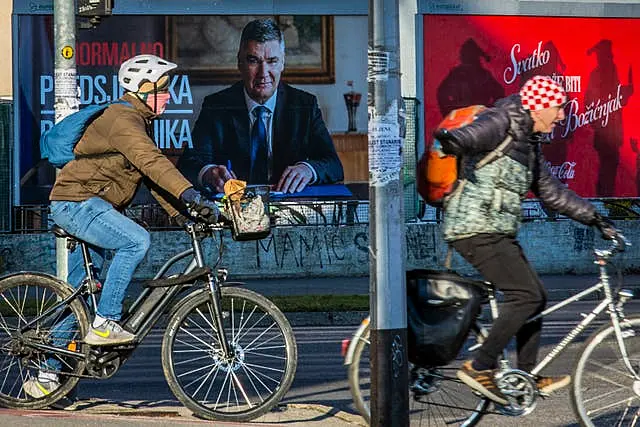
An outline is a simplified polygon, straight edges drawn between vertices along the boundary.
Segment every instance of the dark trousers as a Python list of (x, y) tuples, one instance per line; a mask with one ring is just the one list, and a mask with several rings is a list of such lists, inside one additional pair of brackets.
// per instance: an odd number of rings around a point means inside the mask
[(489, 281), (504, 293), (504, 302), (500, 305), (499, 316), (494, 322), (487, 339), (479, 350), (475, 360), (480, 364), (487, 367), (495, 367), (497, 359), (512, 337), (516, 337), (518, 361), (518, 368), (529, 372), (536, 364), (542, 326), (542, 320), (524, 324), (528, 318), (544, 310), (547, 299), (547, 294), (539, 278), (529, 263), (516, 239), (501, 234), (483, 234), (455, 241), (450, 244)]

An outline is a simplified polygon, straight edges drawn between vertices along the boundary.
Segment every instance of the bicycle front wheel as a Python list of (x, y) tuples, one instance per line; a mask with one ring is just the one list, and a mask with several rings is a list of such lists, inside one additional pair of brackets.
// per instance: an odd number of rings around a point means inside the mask
[[(477, 330), (472, 329), (458, 359), (447, 366), (435, 368), (425, 368), (413, 367), (409, 385), (414, 389), (410, 391), (409, 411), (410, 415), (410, 426), (417, 427), (445, 426), (458, 425), (466, 427), (475, 426), (483, 416), (490, 402), (474, 393), (471, 389), (456, 378), (456, 373), (463, 361), (467, 349), (481, 341), (481, 336)], [(348, 369), (348, 380), (355, 406), (366, 421), (370, 424), (370, 383), (371, 379), (370, 362), (370, 326), (366, 327), (360, 335), (352, 339), (357, 340), (351, 365)]]
[(637, 426), (640, 416), (640, 316), (631, 316), (620, 322), (624, 347), (628, 356), (629, 367), (625, 362), (612, 324), (607, 324), (594, 333), (586, 343), (575, 366), (571, 393), (573, 409), (582, 426)]
[[(81, 341), (87, 332), (88, 318), (85, 305), (77, 298), (65, 305), (58, 306), (61, 300), (71, 295), (73, 290), (69, 285), (49, 276), (26, 273), (6, 277), (0, 280), (0, 405), (11, 408), (38, 409), (51, 405), (63, 397), (75, 386), (79, 379), (76, 375), (82, 374), (85, 367), (85, 358), (89, 350)], [(57, 375), (59, 381), (47, 381), (45, 392), (43, 382), (38, 382), (39, 375)], [(76, 352), (77, 357), (68, 354), (69, 350)], [(68, 353), (55, 353), (56, 348)]]
[(297, 347), (291, 326), (279, 309), (268, 299), (248, 289), (222, 287), (221, 292), (222, 317), (224, 332), (232, 352), (231, 357), (225, 357), (219, 341), (210, 292), (203, 292), (190, 297), (170, 320), (164, 336), (162, 348), (162, 364), (169, 386), (177, 398), (198, 416), (212, 420), (250, 421), (266, 413), (281, 400), (288, 390), (293, 380), (297, 364)]

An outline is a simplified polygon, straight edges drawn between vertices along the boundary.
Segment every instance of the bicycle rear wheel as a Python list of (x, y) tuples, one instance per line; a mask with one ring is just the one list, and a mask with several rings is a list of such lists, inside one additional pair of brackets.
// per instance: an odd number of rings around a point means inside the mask
[[(422, 427), (459, 425), (464, 426), (474, 426), (480, 421), (490, 402), (474, 393), (471, 389), (456, 378), (456, 371), (462, 363), (467, 349), (478, 342), (479, 336), (477, 330), (472, 330), (458, 359), (445, 367), (427, 369), (414, 367), (421, 379), (417, 382), (422, 392), (410, 391), (410, 425)], [(354, 405), (366, 421), (370, 423), (370, 382), (371, 378), (369, 349), (370, 345), (370, 330), (368, 325), (360, 335), (353, 338), (357, 343), (355, 348), (352, 362), (348, 369), (349, 386), (354, 400)], [(414, 378), (409, 381), (410, 388), (414, 382)]]
[(168, 383), (175, 396), (198, 416), (212, 420), (250, 421), (266, 413), (284, 397), (293, 380), (297, 364), (297, 347), (291, 326), (279, 309), (268, 299), (247, 289), (222, 287), (221, 292), (221, 301), (224, 332), (234, 354), (231, 359), (226, 359), (223, 354), (215, 327), (214, 313), (209, 292), (203, 292), (190, 297), (170, 320), (164, 336), (162, 348), (162, 365)]
[[(54, 353), (43, 348), (37, 348), (33, 345), (44, 345), (74, 351), (86, 357), (89, 347), (79, 342), (87, 332), (88, 318), (84, 304), (80, 300), (75, 299), (36, 321), (29, 327), (25, 326), (44, 314), (74, 291), (68, 284), (49, 276), (26, 273), (6, 277), (0, 280), (0, 405), (12, 408), (37, 409), (51, 405), (63, 397), (75, 386), (79, 379), (68, 374), (82, 374), (85, 367), (84, 359)], [(41, 371), (59, 375), (59, 386), (52, 392), (36, 398), (25, 393), (25, 383), (35, 381)]]
[[(607, 324), (590, 336), (579, 357), (574, 370), (571, 397), (573, 409), (582, 426), (637, 426), (640, 416), (640, 382), (629, 369), (624, 362), (618, 343), (613, 325)], [(620, 323), (624, 345), (632, 368), (636, 375), (640, 375), (640, 316), (631, 316)]]

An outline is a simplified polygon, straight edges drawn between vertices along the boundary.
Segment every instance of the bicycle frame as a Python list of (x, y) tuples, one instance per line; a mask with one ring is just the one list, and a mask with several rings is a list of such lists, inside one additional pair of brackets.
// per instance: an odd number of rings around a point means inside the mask
[[(133, 346), (113, 347), (105, 352), (124, 350), (132, 352), (153, 327), (175, 298), (185, 287), (189, 287), (191, 282), (179, 285), (163, 287), (145, 287), (139, 296), (124, 314), (122, 320), (123, 325), (137, 336), (137, 341)], [(206, 232), (212, 233), (215, 229), (211, 226), (199, 224), (190, 224), (185, 227), (192, 240), (192, 248), (183, 251), (172, 257), (163, 264), (152, 280), (157, 280), (163, 277), (169, 269), (182, 260), (193, 257), (178, 276), (183, 276), (191, 273), (198, 268), (205, 268), (205, 263), (198, 233)], [(87, 275), (81, 284), (70, 295), (53, 306), (21, 328), (21, 332), (25, 332), (40, 320), (50, 315), (65, 306), (76, 298), (86, 305), (85, 300), (81, 296), (84, 291), (91, 295), (93, 305), (88, 310), (94, 314), (96, 305), (95, 292), (96, 281), (93, 273), (91, 259), (86, 244), (82, 242), (78, 242), (83, 253), (84, 263)], [(217, 276), (210, 272), (207, 275), (207, 288), (211, 293), (215, 315), (215, 320), (220, 342), (227, 355), (230, 351), (228, 342), (223, 331), (220, 302), (220, 284), (226, 280), (227, 270), (219, 270)], [(86, 356), (82, 353), (38, 343), (27, 339), (29, 346), (42, 350), (83, 360)], [(213, 267), (220, 263), (223, 247), (222, 237), (220, 243), (220, 256)], [(200, 292), (205, 289), (200, 289), (195, 292)], [(99, 360), (100, 364), (105, 360)]]
[[(620, 326), (620, 318), (623, 317), (622, 306), (633, 294), (629, 291), (622, 289), (618, 292), (617, 299), (614, 297), (609, 280), (609, 275), (606, 268), (608, 259), (613, 254), (613, 250), (595, 250), (596, 259), (595, 263), (599, 265), (599, 281), (590, 287), (549, 307), (540, 313), (528, 319), (526, 323), (531, 323), (561, 309), (566, 306), (600, 290), (604, 290), (604, 299), (571, 330), (534, 368), (529, 374), (536, 376), (563, 351), (578, 336), (583, 332), (586, 327), (606, 309), (609, 311), (611, 322), (615, 330), (617, 340), (625, 365), (629, 371), (639, 381), (640, 377), (631, 366), (622, 337), (622, 332)], [(489, 303), (493, 320), (499, 316), (498, 307), (493, 290), (490, 290)], [(504, 354), (504, 360), (508, 359)]]

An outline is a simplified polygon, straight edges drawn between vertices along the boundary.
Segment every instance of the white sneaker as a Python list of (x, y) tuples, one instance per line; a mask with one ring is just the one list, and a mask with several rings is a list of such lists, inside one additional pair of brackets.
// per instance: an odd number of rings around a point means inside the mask
[(23, 391), (29, 396), (36, 399), (44, 397), (50, 394), (60, 387), (60, 383), (54, 380), (48, 381), (40, 380), (36, 378), (31, 378), (24, 383), (23, 384)]
[(92, 326), (84, 339), (84, 342), (90, 345), (101, 345), (105, 346), (129, 343), (135, 340), (135, 335), (125, 330), (116, 322), (112, 320), (107, 320), (98, 327)]

